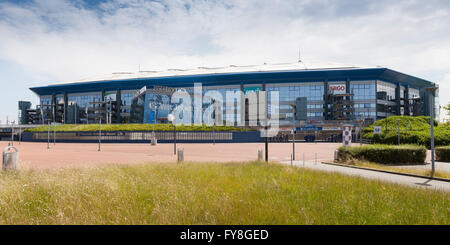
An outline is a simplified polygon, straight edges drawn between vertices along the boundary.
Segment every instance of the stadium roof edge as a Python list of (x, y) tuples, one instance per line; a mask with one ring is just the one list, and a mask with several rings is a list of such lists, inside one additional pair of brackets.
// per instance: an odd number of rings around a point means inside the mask
[(416, 87), (433, 86), (432, 82), (402, 73), (383, 67), (342, 67), (338, 68), (299, 69), (279, 70), (230, 72), (216, 73), (194, 74), (161, 76), (135, 77), (116, 79), (88, 81), (57, 84), (30, 88), (35, 94), (42, 95), (60, 94), (65, 92), (72, 93), (89, 92), (115, 90), (119, 89), (124, 90), (134, 90), (146, 86), (158, 85), (180, 87), (187, 87), (192, 86), (194, 82), (201, 82), (206, 86), (235, 85), (243, 83), (248, 84), (297, 82), (320, 81), (340, 81), (348, 79), (352, 80), (375, 79), (379, 79), (395, 83), (399, 83)]

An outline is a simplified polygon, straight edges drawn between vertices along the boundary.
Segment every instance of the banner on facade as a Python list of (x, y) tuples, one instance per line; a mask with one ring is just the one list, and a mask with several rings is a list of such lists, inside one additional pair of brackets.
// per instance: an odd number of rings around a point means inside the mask
[(330, 84), (329, 87), (329, 93), (332, 94), (336, 95), (337, 94), (345, 94), (346, 92), (346, 84)]
[(348, 126), (343, 126), (343, 145), (346, 146), (351, 146), (352, 140), (352, 126), (350, 126), (346, 125)]

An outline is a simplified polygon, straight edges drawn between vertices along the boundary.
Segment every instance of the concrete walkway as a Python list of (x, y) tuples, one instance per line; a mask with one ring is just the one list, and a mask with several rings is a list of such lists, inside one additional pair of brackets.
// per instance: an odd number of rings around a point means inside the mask
[[(426, 170), (430, 170), (431, 168), (431, 163), (428, 163), (424, 165), (403, 165), (395, 166), (389, 165), (389, 167), (398, 168), (413, 169)], [(450, 163), (446, 162), (440, 162), (436, 161), (435, 163), (435, 167), (436, 171), (449, 172), (450, 174)]]
[[(344, 167), (325, 164), (306, 161), (303, 166), (303, 161), (293, 161), (292, 164), (298, 167), (303, 167), (316, 170), (332, 172), (340, 173), (345, 174), (383, 181), (420, 188), (432, 189), (445, 191), (450, 193), (450, 182), (440, 181), (434, 180), (430, 180), (423, 178), (405, 176), (360, 169), (350, 168)], [(291, 165), (291, 161), (281, 161), (282, 164)]]

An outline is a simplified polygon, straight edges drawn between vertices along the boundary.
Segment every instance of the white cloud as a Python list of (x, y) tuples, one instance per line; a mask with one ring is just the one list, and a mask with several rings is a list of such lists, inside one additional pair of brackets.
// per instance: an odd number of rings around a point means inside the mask
[[(443, 76), (442, 80), (438, 82), (439, 86), (439, 93), (440, 99), (439, 97), (440, 103), (440, 104), (442, 107), (450, 104), (450, 73), (448, 73)], [(446, 114), (449, 113), (450, 113), (442, 109), (441, 112), (441, 120), (450, 120), (450, 115)]]
[[(142, 69), (155, 70), (171, 68), (205, 66), (219, 66), (233, 64), (261, 64), (265, 62), (291, 62), (297, 59), (300, 46), (304, 60), (312, 60), (385, 66), (409, 74), (432, 74), (436, 77), (444, 77), (445, 72), (450, 70), (450, 7), (447, 1), (333, 1), (329, 0), (313, 1), (280, 0), (266, 1), (262, 0), (206, 1), (185, 0), (163, 1), (111, 1), (95, 6), (88, 6), (79, 0), (73, 1), (46, 0), (35, 3), (19, 5), (8, 3), (0, 3), (0, 56), (2, 60), (17, 64), (38, 80), (29, 83), (35, 85), (42, 84), (42, 80), (72, 80), (119, 71), (136, 71), (140, 64)], [(441, 88), (450, 83), (448, 77), (440, 82)]]

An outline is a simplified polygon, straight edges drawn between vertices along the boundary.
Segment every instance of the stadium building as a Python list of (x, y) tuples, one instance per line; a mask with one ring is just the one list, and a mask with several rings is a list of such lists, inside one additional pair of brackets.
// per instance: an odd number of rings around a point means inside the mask
[[(111, 123), (168, 123), (168, 115), (175, 106), (171, 102), (171, 95), (175, 90), (185, 88), (191, 95), (194, 91), (194, 83), (202, 83), (203, 94), (211, 90), (218, 90), (223, 96), (223, 111), (231, 111), (235, 113), (224, 113), (223, 120), (235, 119), (236, 122), (245, 117), (245, 125), (249, 125), (250, 93), (257, 91), (279, 91), (279, 113), (280, 125), (292, 125), (293, 119), (306, 124), (346, 123), (364, 120), (368, 122), (394, 115), (407, 115), (411, 116), (430, 115), (430, 103), (435, 103), (434, 117), (439, 117), (438, 92), (433, 98), (424, 88), (438, 86), (432, 82), (382, 67), (363, 67), (336, 65), (315, 65), (299, 63), (252, 66), (232, 66), (213, 68), (201, 67), (189, 70), (171, 69), (164, 71), (140, 71), (136, 73), (114, 73), (110, 75), (74, 82), (69, 82), (30, 88), (40, 99), (40, 103), (33, 110), (28, 103), (20, 103), (20, 119), (23, 124), (44, 124), (51, 122), (74, 124), (86, 124), (102, 122)], [(226, 91), (242, 91), (242, 103), (234, 103), (232, 108), (226, 108)], [(292, 107), (293, 103), (298, 106), (295, 111)], [(268, 100), (269, 106), (271, 99), (269, 95)]]

